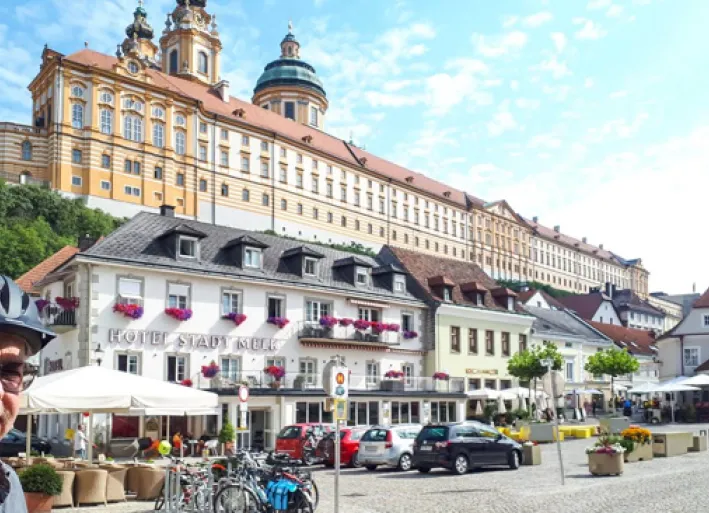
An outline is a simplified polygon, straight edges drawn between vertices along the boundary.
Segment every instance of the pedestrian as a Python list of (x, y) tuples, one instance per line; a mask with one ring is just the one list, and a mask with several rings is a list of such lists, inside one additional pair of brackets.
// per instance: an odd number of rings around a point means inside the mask
[[(46, 328), (40, 319), (37, 308), (33, 300), (8, 277), (0, 276), (0, 438), (4, 438), (13, 427), (20, 409), (20, 395), (32, 382), (37, 373), (37, 368), (26, 363), (27, 359), (36, 354), (55, 338), (55, 334)], [(0, 513), (27, 513), (26, 502), (20, 482), (14, 470), (5, 463), (0, 461)]]
[(597, 404), (597, 400), (594, 398), (591, 405), (592, 407), (592, 413), (595, 418), (596, 416)]
[(88, 439), (84, 431), (84, 427), (81, 423), (77, 428), (74, 435), (74, 448), (75, 456), (81, 459), (86, 459), (87, 443)]

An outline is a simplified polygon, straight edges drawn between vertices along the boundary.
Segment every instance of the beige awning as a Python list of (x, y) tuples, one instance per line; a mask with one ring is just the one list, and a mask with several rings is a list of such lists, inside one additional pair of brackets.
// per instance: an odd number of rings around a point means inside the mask
[(354, 305), (367, 307), (385, 309), (390, 307), (387, 303), (382, 303), (351, 298), (350, 297), (349, 302)]

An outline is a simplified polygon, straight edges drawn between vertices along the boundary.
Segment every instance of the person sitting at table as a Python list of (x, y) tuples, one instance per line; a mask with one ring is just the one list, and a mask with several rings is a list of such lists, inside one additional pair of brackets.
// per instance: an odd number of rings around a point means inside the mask
[(178, 455), (182, 446), (182, 438), (180, 432), (177, 432), (173, 435), (172, 439), (172, 443), (173, 451), (174, 449)]

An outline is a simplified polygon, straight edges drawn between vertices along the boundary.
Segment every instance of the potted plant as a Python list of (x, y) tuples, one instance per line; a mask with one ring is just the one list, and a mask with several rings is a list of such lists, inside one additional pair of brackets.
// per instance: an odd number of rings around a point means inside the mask
[(120, 303), (116, 303), (113, 308), (113, 312), (122, 314), (125, 317), (133, 319), (140, 319), (143, 315), (144, 309), (141, 305), (133, 303), (128, 304)]
[(523, 453), (522, 464), (525, 465), (541, 465), (541, 449), (537, 442), (527, 440), (522, 442)]
[(413, 339), (418, 337), (418, 333), (415, 331), (411, 330), (407, 330), (403, 332), (403, 338), (407, 340)]
[(270, 386), (275, 389), (280, 388), (281, 384), (281, 380), (285, 375), (285, 368), (280, 366), (272, 365), (265, 368), (264, 371), (266, 374), (272, 377), (274, 381), (272, 382)]
[(384, 326), (384, 330), (386, 331), (395, 332), (399, 332), (400, 330), (400, 324), (391, 323), (389, 324), (385, 324)]
[(284, 328), (289, 322), (288, 318), (275, 316), (276, 317), (270, 317), (267, 319), (267, 323), (277, 326), (280, 329)]
[(247, 318), (246, 314), (240, 313), (230, 312), (224, 316), (224, 319), (227, 319), (232, 321), (237, 327), (241, 325)]
[(356, 319), (353, 324), (355, 329), (360, 332), (365, 331), (370, 328), (371, 324), (369, 321), (361, 319)]
[(180, 382), (180, 384), (187, 387), (191, 387), (193, 386), (193, 382), (191, 379), (187, 378)]
[(319, 319), (319, 324), (324, 328), (328, 329), (332, 329), (338, 322), (339, 321), (335, 318), (330, 316), (324, 316)]
[(165, 313), (169, 316), (179, 321), (186, 321), (191, 318), (193, 313), (191, 309), (175, 308), (166, 308)]
[(435, 372), (433, 375), (433, 380), (449, 381), (450, 377), (447, 373), (438, 371), (440, 372)]
[(649, 430), (636, 426), (632, 426), (621, 433), (622, 440), (621, 444), (627, 450), (624, 454), (624, 459), (626, 463), (630, 463), (640, 461), (645, 461), (653, 459), (652, 435)]
[(50, 304), (50, 301), (46, 299), (40, 298), (35, 301), (35, 304), (40, 314), (41, 314), (46, 307)]
[(223, 453), (233, 451), (234, 443), (236, 434), (234, 426), (227, 420), (224, 423), (218, 437), (219, 442), (223, 445)]
[(78, 307), (80, 302), (78, 297), (55, 297), (55, 303), (59, 306), (66, 311), (74, 311)]
[(217, 376), (220, 371), (220, 368), (213, 359), (210, 364), (205, 366), (202, 366), (201, 371), (203, 377), (207, 379), (211, 379)]
[(53, 504), (53, 497), (61, 494), (63, 485), (62, 477), (56, 471), (53, 467), (47, 464), (39, 464), (28, 467), (19, 474), (20, 483), (24, 492), (28, 513), (51, 512)]
[(350, 326), (354, 323), (353, 319), (349, 318), (342, 318), (338, 320), (339, 325), (344, 327), (348, 327)]
[(589, 468), (590, 473), (595, 476), (599, 476), (622, 475), (624, 468), (624, 458), (625, 448), (613, 439), (603, 435), (594, 446), (587, 448), (586, 452), (588, 456)]

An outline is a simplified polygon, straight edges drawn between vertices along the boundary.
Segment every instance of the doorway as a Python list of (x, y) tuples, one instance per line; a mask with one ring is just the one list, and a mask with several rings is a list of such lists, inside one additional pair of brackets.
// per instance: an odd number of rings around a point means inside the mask
[(275, 444), (273, 439), (272, 418), (272, 414), (270, 410), (264, 409), (256, 409), (249, 412), (250, 443), (252, 448), (262, 451), (274, 449)]

